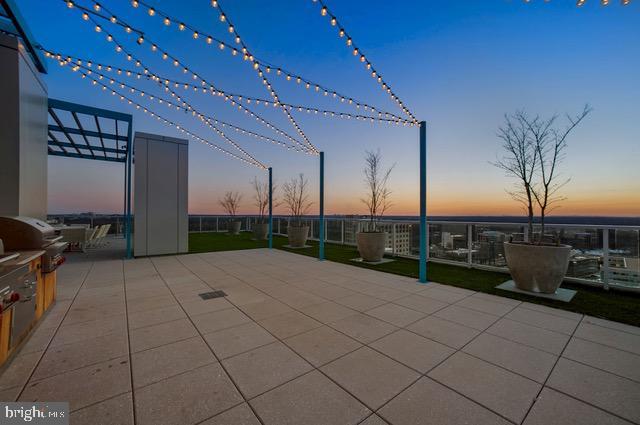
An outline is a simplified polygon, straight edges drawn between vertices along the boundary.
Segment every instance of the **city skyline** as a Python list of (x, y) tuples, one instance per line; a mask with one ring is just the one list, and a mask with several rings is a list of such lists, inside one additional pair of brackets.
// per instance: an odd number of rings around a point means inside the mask
[[(502, 153), (496, 133), (504, 114), (520, 109), (544, 116), (576, 112), (588, 101), (595, 111), (571, 136), (563, 173), (572, 179), (565, 192), (569, 199), (554, 214), (567, 215), (639, 216), (640, 212), (640, 172), (635, 164), (640, 156), (637, 132), (640, 56), (640, 32), (634, 19), (640, 5), (602, 7), (591, 1), (581, 8), (559, 2), (456, 2), (456, 6), (430, 1), (406, 7), (386, 7), (384, 2), (330, 3), (331, 7), (406, 105), (428, 125), (429, 215), (520, 215), (520, 207), (505, 193), (512, 183), (489, 163)], [(261, 58), (281, 64), (328, 86), (395, 113), (401, 113), (361, 68), (311, 1), (295, 3), (274, 2), (262, 9), (257, 1), (224, 4), (243, 38)], [(359, 200), (363, 193), (362, 172), (364, 151), (380, 149), (386, 164), (397, 164), (390, 180), (395, 204), (389, 215), (417, 215), (418, 207), (417, 129), (296, 114), (304, 130), (315, 145), (326, 152), (326, 214), (364, 213), (364, 207)], [(49, 211), (55, 213), (87, 211), (120, 212), (123, 196), (122, 167), (70, 159), (49, 158)], [(230, 89), (260, 97), (269, 97), (248, 65), (182, 35), (165, 28), (144, 12), (122, 2), (107, 6), (174, 52), (179, 52), (194, 70)], [(24, 12), (38, 41), (48, 49), (125, 67), (129, 64), (94, 29), (60, 1), (47, 4), (26, 0)], [(253, 213), (249, 181), (260, 172), (191, 142), (189, 212), (199, 214), (222, 212), (217, 201), (227, 189), (245, 192), (241, 213)], [(181, 133), (163, 126), (94, 88), (65, 68), (52, 63), (46, 80), (51, 97), (134, 113), (134, 129), (180, 137)], [(238, 136), (239, 144), (273, 168), (278, 184), (303, 171), (310, 179), (312, 199), (317, 200), (318, 160)], [(220, 37), (227, 36), (206, 2), (187, 1), (176, 4), (150, 3)], [(274, 86), (286, 101), (348, 111), (346, 107), (283, 81), (274, 81)], [(193, 95), (190, 101), (222, 119), (268, 133), (216, 99)], [(117, 37), (164, 72), (183, 78), (121, 31), (112, 30)], [(178, 117), (182, 125), (219, 144), (219, 140), (195, 120)], [(264, 112), (287, 131), (294, 132), (280, 113)], [(54, 32), (48, 16), (58, 17)]]

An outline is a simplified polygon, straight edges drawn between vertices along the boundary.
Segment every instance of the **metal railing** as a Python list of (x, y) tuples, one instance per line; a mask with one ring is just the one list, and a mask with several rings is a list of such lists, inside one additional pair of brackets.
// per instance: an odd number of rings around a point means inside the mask
[[(640, 291), (640, 226), (622, 226), (567, 224), (546, 224), (544, 236), (558, 238), (562, 244), (572, 245), (572, 253), (566, 277), (567, 281), (606, 288), (612, 287)], [(522, 223), (437, 221), (428, 221), (428, 248), (427, 257), (428, 261), (508, 273), (504, 251), (503, 242), (511, 240), (524, 240), (527, 236), (527, 225)], [(415, 220), (382, 220), (379, 226), (388, 234), (386, 250), (388, 255), (418, 259), (419, 254), (419, 222)], [(352, 218), (325, 218), (325, 242), (352, 246), (356, 246), (356, 233), (364, 229), (366, 220)], [(226, 232), (227, 225), (232, 219), (227, 216), (193, 216), (189, 217), (189, 232)], [(289, 217), (274, 217), (274, 234), (286, 236)], [(303, 221), (310, 226), (310, 240), (319, 240), (319, 218), (310, 217)], [(241, 216), (234, 219), (242, 221), (242, 231), (250, 231), (253, 224), (260, 220), (255, 216)], [(534, 225), (534, 233), (539, 233), (539, 226)]]
[[(563, 243), (573, 246), (572, 254), (566, 277), (568, 281), (607, 288), (612, 287), (640, 291), (640, 226), (589, 225), (577, 224), (546, 224), (545, 236), (553, 235)], [(428, 261), (507, 273), (503, 242), (511, 239), (522, 240), (526, 237), (527, 227), (524, 223), (438, 221), (428, 220)], [(379, 224), (388, 235), (386, 250), (389, 255), (417, 259), (419, 255), (419, 222), (415, 220), (383, 220)], [(231, 221), (241, 220), (241, 231), (250, 231), (253, 224), (259, 221), (258, 216), (249, 216), (189, 215), (189, 232), (226, 232)], [(325, 240), (329, 243), (356, 246), (356, 233), (365, 228), (366, 220), (355, 218), (325, 218)], [(115, 215), (109, 216), (97, 215), (95, 216), (49, 216), (63, 221), (68, 224), (88, 224), (92, 226), (111, 223), (111, 234), (121, 234), (123, 226), (122, 216)], [(275, 216), (273, 222), (273, 234), (286, 236), (289, 217)], [(311, 216), (304, 220), (310, 227), (310, 239), (319, 240), (319, 219)], [(539, 233), (539, 227), (534, 225), (534, 232)]]

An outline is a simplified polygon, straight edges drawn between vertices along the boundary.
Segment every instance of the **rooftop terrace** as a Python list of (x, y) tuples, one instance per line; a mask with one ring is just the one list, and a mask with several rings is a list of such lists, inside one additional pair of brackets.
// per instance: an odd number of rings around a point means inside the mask
[[(96, 251), (93, 256), (75, 255), (59, 271), (58, 302), (0, 376), (1, 400), (69, 400), (72, 424), (346, 424), (501, 423), (548, 424), (552, 423), (609, 424), (640, 423), (640, 328), (555, 309), (435, 283), (420, 285), (413, 279), (274, 250), (256, 249), (120, 261)], [(227, 297), (204, 300), (198, 295), (215, 289), (224, 291)]]

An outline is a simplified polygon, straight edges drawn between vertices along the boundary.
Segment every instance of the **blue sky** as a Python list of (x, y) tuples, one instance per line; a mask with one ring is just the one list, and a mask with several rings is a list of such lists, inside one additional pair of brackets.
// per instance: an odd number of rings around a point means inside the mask
[[(585, 123), (573, 133), (563, 171), (572, 180), (565, 190), (569, 198), (557, 214), (639, 215), (640, 149), (638, 134), (640, 87), (640, 0), (622, 8), (616, 1), (606, 8), (591, 0), (578, 9), (573, 1), (512, 0), (408, 1), (396, 2), (327, 0), (328, 5), (392, 88), (418, 118), (428, 121), (429, 214), (518, 214), (518, 208), (503, 190), (511, 184), (502, 173), (489, 164), (500, 152), (496, 133), (504, 114), (522, 108), (534, 114), (577, 113), (587, 101), (595, 109)], [(222, 5), (254, 55), (393, 113), (401, 113), (348, 50), (312, 0), (283, 1), (221, 0)], [(379, 148), (388, 164), (396, 163), (392, 178), (395, 206), (391, 213), (416, 214), (418, 209), (417, 129), (297, 114), (299, 121), (311, 141), (326, 154), (326, 200), (329, 213), (361, 212), (363, 151)], [(225, 89), (265, 98), (269, 96), (249, 64), (171, 27), (165, 28), (158, 17), (147, 16), (145, 8), (133, 9), (127, 0), (105, 0), (101, 2), (199, 73)], [(122, 168), (117, 165), (67, 159), (50, 158), (50, 211), (119, 211), (122, 200)], [(131, 66), (93, 27), (60, 1), (21, 0), (22, 11), (38, 41), (49, 49), (114, 65)], [(263, 173), (192, 142), (190, 148), (190, 212), (195, 213), (219, 213), (217, 200), (226, 189), (246, 192), (243, 211), (251, 213), (249, 180)], [(65, 68), (51, 62), (46, 80), (51, 97), (132, 112), (129, 106), (96, 89)], [(289, 152), (244, 136), (236, 140), (265, 163), (273, 166), (277, 181), (283, 181), (303, 171), (315, 189), (318, 175), (316, 158)], [(206, 0), (147, 0), (150, 4), (211, 34), (233, 42)], [(270, 132), (210, 95), (190, 94), (189, 101), (211, 115), (266, 134)], [(348, 111), (347, 107), (273, 75), (274, 86), (284, 101)], [(104, 22), (103, 27), (152, 66), (152, 70), (183, 80), (182, 74), (150, 52), (148, 43), (136, 47), (134, 38)], [(134, 121), (136, 130), (179, 136), (177, 132), (137, 112)], [(169, 115), (200, 135), (222, 145), (218, 137), (194, 119), (173, 112)], [(293, 134), (282, 112), (267, 109), (263, 114)], [(153, 84), (139, 83), (140, 88), (154, 92)], [(77, 0), (90, 6), (90, 0)]]

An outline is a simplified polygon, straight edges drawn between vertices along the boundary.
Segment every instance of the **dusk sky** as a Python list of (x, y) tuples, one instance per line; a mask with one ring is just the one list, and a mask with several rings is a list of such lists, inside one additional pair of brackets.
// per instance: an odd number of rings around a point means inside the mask
[[(623, 7), (615, 0), (607, 8), (592, 0), (579, 9), (573, 0), (488, 0), (429, 1), (326, 0), (358, 46), (418, 119), (427, 121), (429, 197), (428, 215), (516, 215), (522, 212), (506, 193), (512, 182), (491, 164), (501, 152), (497, 131), (506, 114), (522, 108), (533, 115), (576, 114), (589, 102), (594, 111), (571, 136), (562, 174), (572, 180), (564, 189), (568, 198), (554, 214), (640, 216), (640, 0)], [(219, 1), (255, 56), (387, 111), (403, 114), (357, 60), (312, 0), (223, 0)], [(394, 206), (389, 215), (418, 214), (418, 128), (294, 113), (313, 145), (326, 152), (326, 213), (364, 213), (363, 152), (380, 149), (387, 165), (396, 164), (391, 179)], [(136, 44), (136, 37), (104, 21), (102, 33), (95, 33), (92, 23), (83, 21), (77, 8), (68, 9), (61, 0), (20, 0), (20, 7), (37, 41), (50, 50), (115, 66), (134, 68), (105, 38), (107, 31), (148, 64), (152, 71), (186, 82), (187, 77), (150, 50), (150, 43)], [(166, 28), (158, 16), (150, 17), (144, 5), (134, 10), (126, 0), (104, 0), (100, 3), (134, 26), (144, 30), (145, 35), (208, 80), (226, 90), (262, 98), (270, 97), (254, 70), (239, 56), (176, 29), (176, 21)], [(49, 157), (49, 213), (122, 211), (123, 167), (119, 164)], [(190, 140), (189, 213), (221, 213), (218, 200), (226, 190), (236, 190), (245, 193), (241, 213), (254, 213), (249, 182), (253, 177), (266, 178), (266, 173)], [(179, 133), (80, 79), (78, 74), (49, 60), (49, 73), (45, 78), (51, 97), (134, 114), (134, 130), (184, 137)], [(229, 134), (263, 163), (273, 166), (278, 184), (301, 172), (309, 178), (313, 199), (317, 200), (318, 160), (247, 136)], [(208, 0), (146, 0), (150, 5), (229, 43), (234, 42)], [(273, 137), (278, 136), (215, 96), (182, 91), (187, 101), (213, 116)], [(270, 78), (282, 101), (355, 113), (356, 109), (272, 74)], [(183, 125), (191, 131), (224, 147), (224, 141), (196, 119), (143, 99), (139, 101)], [(280, 109), (253, 107), (291, 134), (296, 134)], [(117, 77), (158, 96), (163, 93), (155, 84)], [(77, 0), (78, 4), (93, 5), (90, 0)]]

